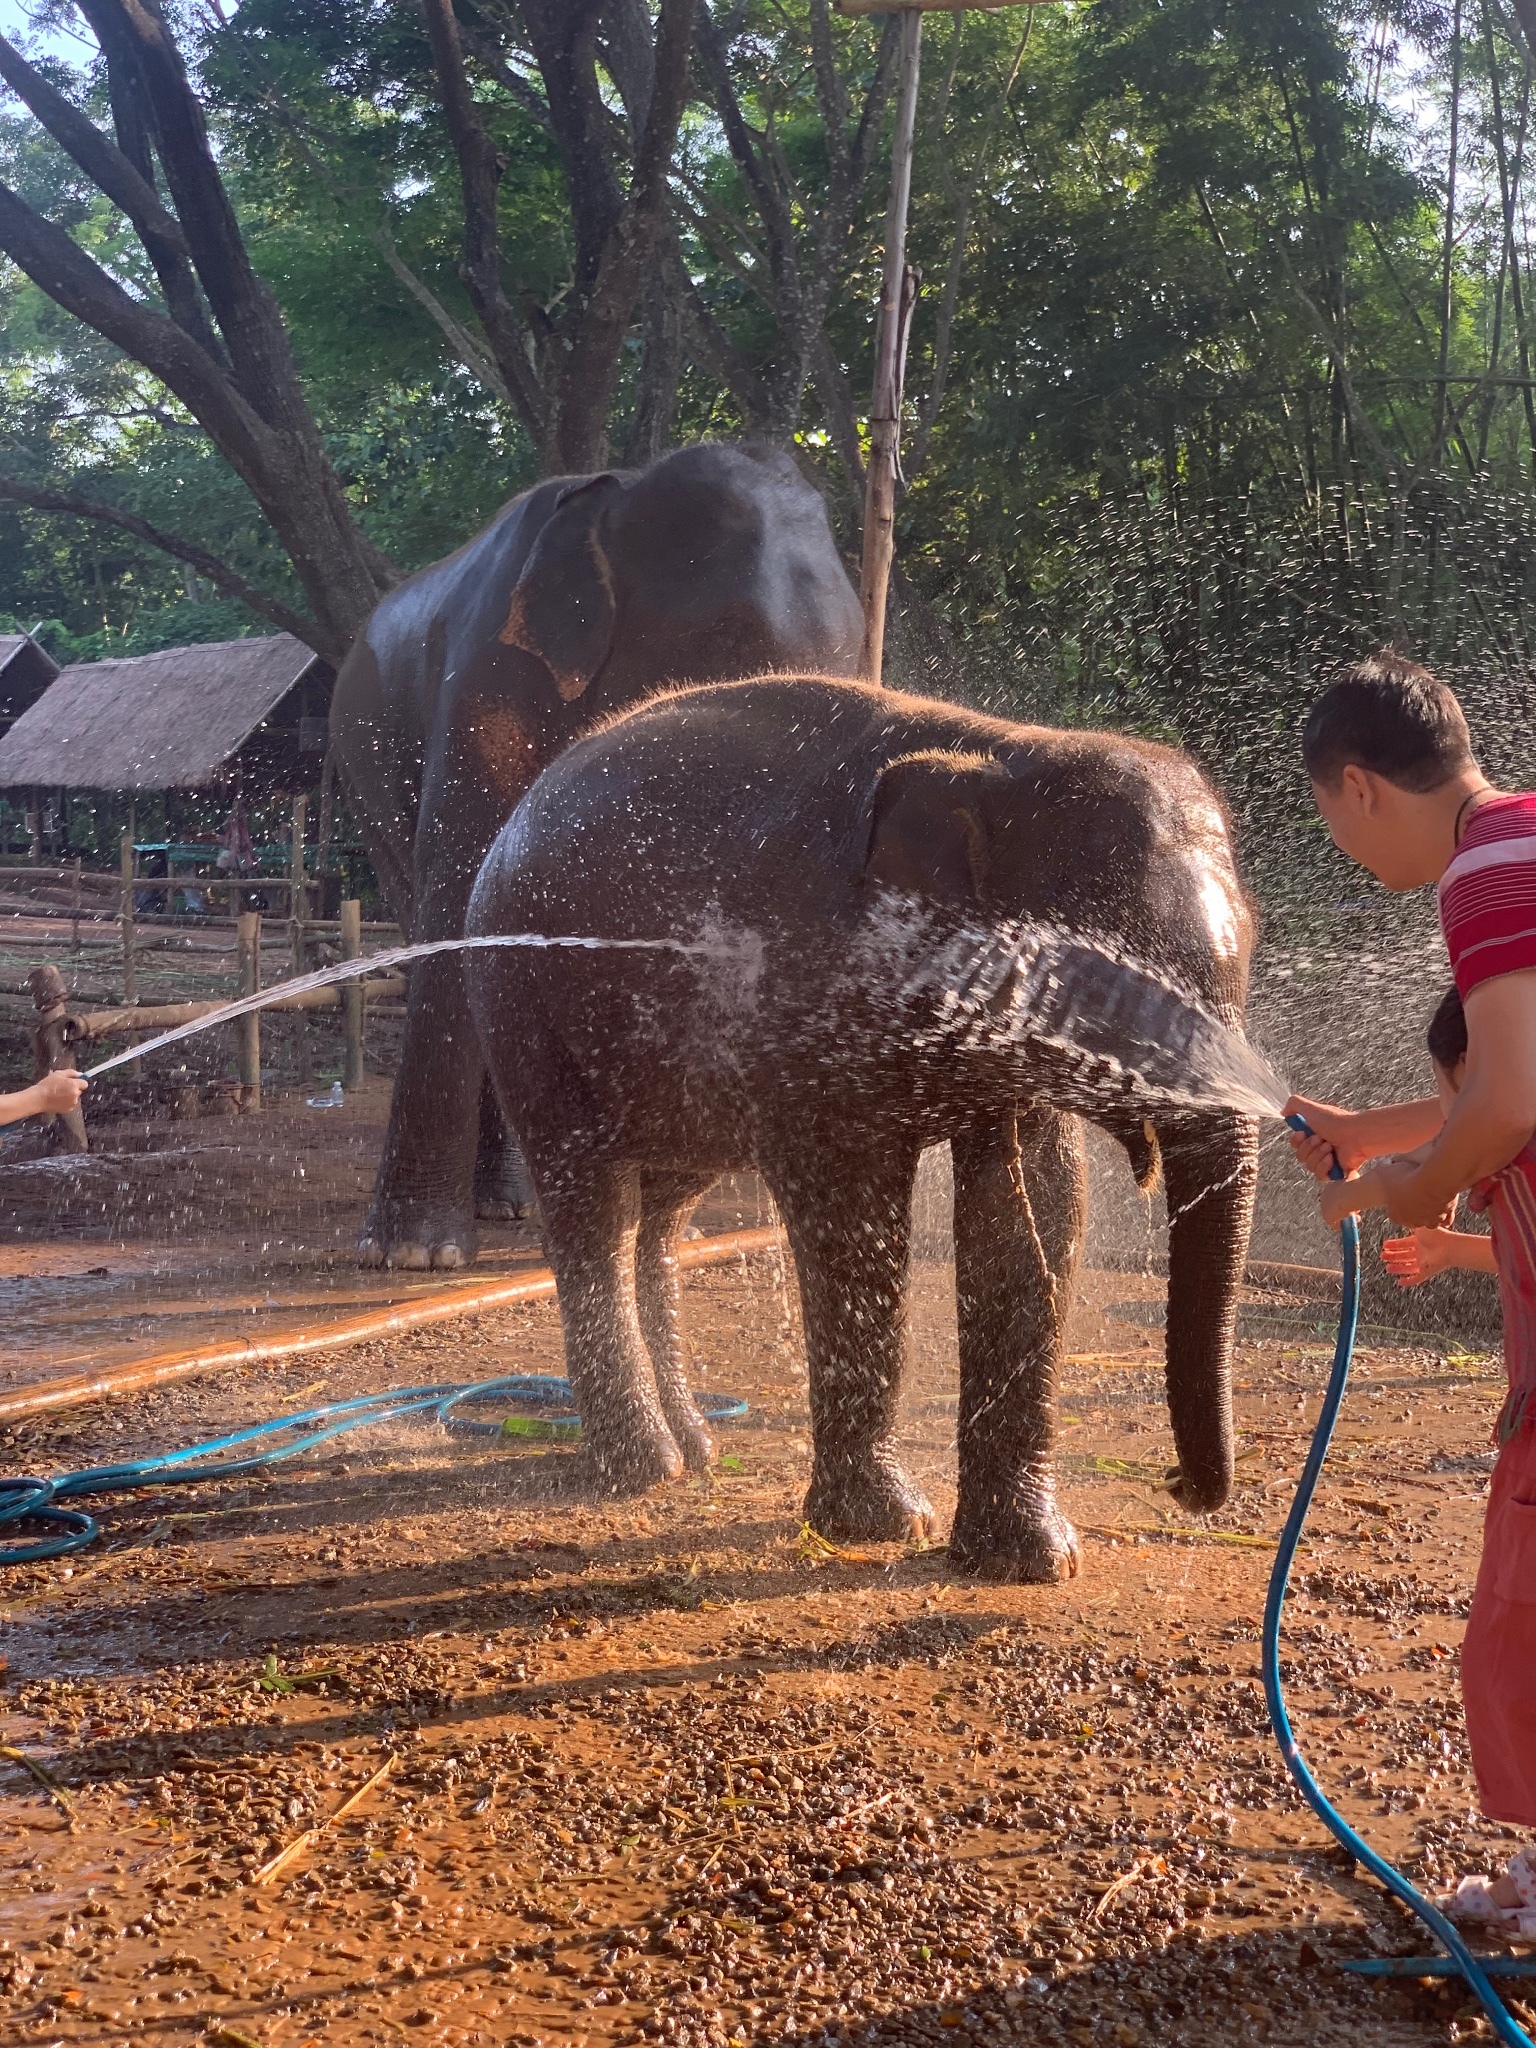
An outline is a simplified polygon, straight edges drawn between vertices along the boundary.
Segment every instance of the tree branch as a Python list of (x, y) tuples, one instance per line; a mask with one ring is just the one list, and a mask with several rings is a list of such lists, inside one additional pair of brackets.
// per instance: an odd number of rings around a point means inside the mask
[(756, 205), (775, 253), (776, 268), (788, 261), (792, 267), (794, 224), (781, 195), (767, 171), (736, 94), (721, 33), (706, 0), (699, 0), (697, 21), (698, 43), (715, 106), (734, 162)]
[(30, 209), (11, 189), (0, 183), (0, 248), (52, 299), (133, 357), (172, 390), (204, 425), (243, 475), (256, 470), (264, 454), (265, 429), (226, 373), (177, 324), (131, 296), (61, 228)]
[(9, 40), (0, 35), (0, 76), (87, 176), (129, 220), (151, 260), (173, 319), (217, 361), (221, 353), (199, 297), (186, 242), (179, 224), (164, 207), (149, 177), (19, 53)]
[[(461, 364), (514, 413), (521, 410), (498, 365), (424, 281), (405, 263), (387, 226), (374, 222), (363, 224), (362, 232), (379, 252), (394, 277), (423, 308), (438, 327)], [(255, 60), (262, 73), (261, 98), (288, 135), (314, 177), (340, 207), (352, 211), (369, 203), (369, 196), (337, 179), (310, 141), (287, 99), (283, 96), (259, 52)]]
[(1525, 48), (1524, 53), (1527, 66), (1536, 65), (1536, 0), (1511, 0)]
[(661, 0), (656, 32), (654, 81), (646, 123), (638, 148), (627, 203), (605, 242), (598, 273), (563, 368), (557, 413), (559, 454), (574, 467), (584, 467), (600, 445), (607, 404), (624, 339), (644, 280), (645, 268), (657, 249), (668, 220), (669, 193), (668, 176), (688, 89), (695, 0)]
[(529, 81), (511, 68), (489, 35), (472, 22), (460, 21), (459, 28), (462, 42), (489, 76), (495, 79), (522, 110), (547, 132), (554, 132), (548, 105)]
[(846, 131), (848, 104), (846, 87), (833, 50), (828, 0), (810, 0), (809, 19), (813, 69), (834, 187), (846, 181), (850, 167)]
[(203, 548), (162, 531), (136, 515), (113, 506), (60, 493), (38, 489), (0, 474), (0, 496), (43, 512), (67, 515), (110, 525), (191, 566), (197, 574), (274, 625), (297, 638), (327, 659), (329, 655), (315, 621), (295, 612), (249, 583), (238, 572)]
[(497, 195), (503, 166), (471, 93), (453, 0), (422, 0), (448, 127), (459, 164), (464, 207), (465, 251), (462, 274), (504, 385), (525, 425), (538, 442), (544, 440), (549, 420), (549, 403), (532, 370), (527, 327), (502, 289)]
[(771, 412), (771, 396), (767, 385), (704, 300), (685, 265), (674, 240), (668, 255), (672, 289), (681, 301), (697, 350), (730, 391), (755, 431), (765, 431)]
[(110, 65), (118, 61), (142, 79), (160, 157), (190, 255), (222, 335), (239, 384), (253, 410), (272, 425), (285, 427), (299, 381), (277, 302), (252, 265), (232, 206), (214, 159), (203, 114), (166, 23), (151, 0), (77, 0)]
[(811, 366), (830, 437), (846, 479), (848, 507), (855, 520), (863, 520), (866, 472), (858, 435), (857, 411), (848, 379), (823, 328), (818, 330), (811, 349)]
[(580, 309), (595, 288), (608, 240), (623, 214), (625, 198), (613, 158), (612, 142), (616, 125), (604, 101), (597, 76), (596, 33), (599, 0), (522, 0), (522, 13), (531, 46), (543, 78), (551, 119), (564, 164), (575, 246), (573, 309)]
[(605, 30), (604, 60), (619, 90), (633, 137), (638, 139), (646, 123), (654, 83), (655, 53), (645, 0), (602, 0), (601, 15)]

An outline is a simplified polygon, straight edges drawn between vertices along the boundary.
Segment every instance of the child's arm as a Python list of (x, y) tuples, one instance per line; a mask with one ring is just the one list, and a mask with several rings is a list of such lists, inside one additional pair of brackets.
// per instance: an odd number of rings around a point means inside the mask
[(1415, 1288), (1442, 1271), (1454, 1269), (1493, 1273), (1497, 1272), (1491, 1236), (1437, 1228), (1417, 1228), (1404, 1237), (1387, 1239), (1382, 1243), (1382, 1260), (1389, 1274), (1404, 1288)]
[(1437, 1096), (1356, 1112), (1294, 1096), (1285, 1104), (1285, 1115), (1301, 1114), (1316, 1135), (1312, 1139), (1295, 1132), (1289, 1142), (1300, 1161), (1319, 1178), (1325, 1177), (1334, 1154), (1347, 1175), (1369, 1159), (1406, 1152), (1431, 1143), (1443, 1127), (1444, 1114)]
[(45, 1114), (63, 1115), (73, 1111), (89, 1085), (84, 1076), (73, 1070), (59, 1070), (50, 1073), (28, 1088), (14, 1093), (0, 1095), (0, 1124), (6, 1124), (32, 1115)]

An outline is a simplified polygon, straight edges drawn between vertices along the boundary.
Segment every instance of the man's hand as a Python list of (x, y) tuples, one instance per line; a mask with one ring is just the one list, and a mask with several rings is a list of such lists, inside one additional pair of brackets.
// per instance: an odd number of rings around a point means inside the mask
[(1445, 1228), (1415, 1228), (1405, 1237), (1385, 1239), (1381, 1248), (1383, 1264), (1390, 1275), (1402, 1288), (1411, 1289), (1457, 1265), (1458, 1234)]
[(1356, 1170), (1372, 1154), (1365, 1147), (1356, 1128), (1359, 1120), (1354, 1113), (1336, 1106), (1293, 1096), (1285, 1104), (1284, 1116), (1301, 1115), (1311, 1128), (1311, 1135), (1292, 1131), (1289, 1141), (1294, 1154), (1303, 1166), (1318, 1179), (1327, 1179), (1336, 1159), (1346, 1176)]
[[(1428, 1098), (1355, 1112), (1294, 1095), (1285, 1106), (1284, 1115), (1300, 1114), (1336, 1158), (1346, 1175), (1372, 1159), (1400, 1153), (1435, 1140), (1444, 1120), (1437, 1098)], [(1313, 1141), (1295, 1132), (1290, 1139), (1293, 1150), (1309, 1171), (1318, 1172)]]
[(57, 1070), (48, 1074), (35, 1084), (36, 1113), (62, 1115), (73, 1112), (90, 1083), (76, 1070)]

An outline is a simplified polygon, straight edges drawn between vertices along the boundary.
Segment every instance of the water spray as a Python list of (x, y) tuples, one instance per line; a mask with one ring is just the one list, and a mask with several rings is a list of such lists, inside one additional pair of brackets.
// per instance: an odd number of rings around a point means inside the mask
[(719, 959), (734, 951), (724, 940), (687, 942), (672, 938), (610, 938), (582, 935), (548, 935), (524, 933), (456, 938), (408, 945), (337, 963), (234, 1000), (205, 1015), (164, 1032), (82, 1070), (88, 1080), (182, 1040), (294, 996), (438, 954), (479, 949), (515, 948), (602, 951), (662, 952)]

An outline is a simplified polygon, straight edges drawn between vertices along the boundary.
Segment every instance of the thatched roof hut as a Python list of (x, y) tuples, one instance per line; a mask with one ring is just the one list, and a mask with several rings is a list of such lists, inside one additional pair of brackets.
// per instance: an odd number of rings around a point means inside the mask
[(59, 667), (38, 643), (25, 633), (0, 634), (0, 734), (5, 733), (25, 711), (30, 708), (59, 674)]
[(333, 669), (290, 634), (165, 649), (154, 654), (69, 666), (0, 738), (0, 789), (20, 787), (140, 792), (227, 785), (262, 794), (303, 791), (315, 786), (326, 750)]

